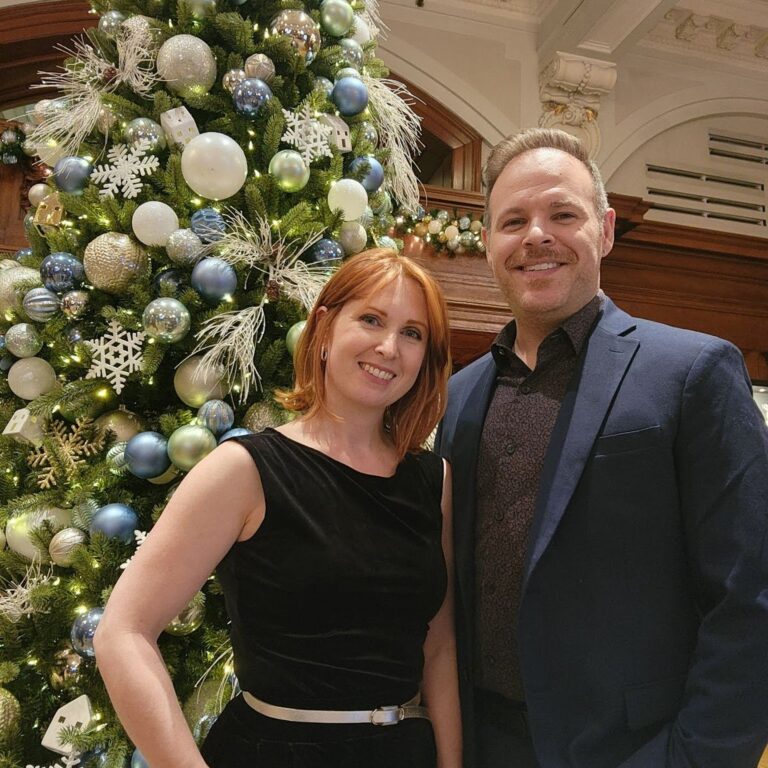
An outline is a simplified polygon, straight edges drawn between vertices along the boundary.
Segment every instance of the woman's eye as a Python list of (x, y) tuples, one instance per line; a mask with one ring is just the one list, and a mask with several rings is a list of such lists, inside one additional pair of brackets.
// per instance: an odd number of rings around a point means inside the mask
[(378, 325), (379, 321), (377, 317), (373, 315), (366, 314), (360, 317), (361, 321), (366, 324), (373, 325)]
[(408, 328), (410, 329), (405, 329), (404, 334), (408, 337), (417, 340), (422, 340), (422, 333), (418, 329), (412, 328)]

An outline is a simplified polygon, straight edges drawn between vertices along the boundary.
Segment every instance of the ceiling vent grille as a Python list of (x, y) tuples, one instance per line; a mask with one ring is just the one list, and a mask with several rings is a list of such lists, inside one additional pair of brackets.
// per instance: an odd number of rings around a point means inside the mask
[(720, 133), (709, 132), (709, 140), (708, 151), (710, 156), (765, 166), (768, 165), (768, 142), (732, 136)]

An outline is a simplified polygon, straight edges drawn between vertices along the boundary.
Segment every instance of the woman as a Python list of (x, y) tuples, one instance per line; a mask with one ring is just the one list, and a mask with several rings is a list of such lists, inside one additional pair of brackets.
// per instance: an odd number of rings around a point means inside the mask
[[(277, 395), (283, 406), (300, 414), (289, 424), (222, 444), (188, 474), (112, 594), (94, 640), (99, 667), (122, 723), (151, 768), (460, 768), (461, 750), (453, 616), (449, 467), (433, 454), (419, 450), (442, 414), (450, 365), (445, 304), (435, 283), (419, 266), (391, 251), (376, 248), (353, 257), (326, 283), (295, 352), (295, 388)], [(161, 630), (180, 612), (217, 565), (229, 612), (236, 673), (243, 692), (226, 706), (199, 753), (184, 719), (156, 643)], [(168, 563), (185, 563), (169, 572)]]

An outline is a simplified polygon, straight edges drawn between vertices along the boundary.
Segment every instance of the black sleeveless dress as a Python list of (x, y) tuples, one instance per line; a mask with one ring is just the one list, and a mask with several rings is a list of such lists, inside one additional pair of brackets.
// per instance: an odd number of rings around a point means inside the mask
[[(294, 708), (360, 710), (405, 703), (419, 690), (423, 667), (423, 645), (429, 622), (444, 601), (446, 572), (441, 543), (442, 460), (430, 453), (408, 454), (390, 478), (365, 474), (269, 428), (262, 433), (237, 439), (250, 453), (259, 472), (266, 499), (266, 518), (252, 538), (234, 545), (217, 568), (229, 613), (237, 679), (242, 689), (271, 704)], [(436, 759), (431, 723), (424, 719), (408, 719), (390, 727), (361, 724), (307, 724), (281, 721), (259, 715), (239, 695), (225, 707), (201, 749), (209, 768), (434, 768)]]

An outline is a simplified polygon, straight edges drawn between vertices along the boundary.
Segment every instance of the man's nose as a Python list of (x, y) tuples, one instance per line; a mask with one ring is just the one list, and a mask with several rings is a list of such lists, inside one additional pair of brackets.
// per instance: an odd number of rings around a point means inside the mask
[(554, 237), (550, 232), (546, 221), (541, 219), (532, 219), (530, 222), (523, 239), (523, 245), (534, 247), (544, 245), (549, 245), (554, 243)]

